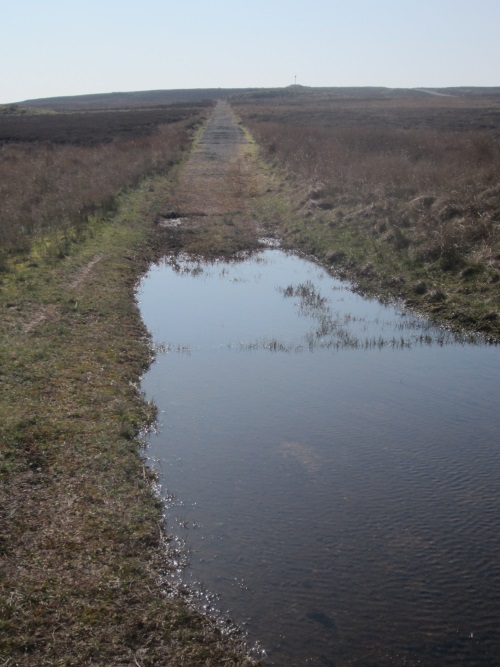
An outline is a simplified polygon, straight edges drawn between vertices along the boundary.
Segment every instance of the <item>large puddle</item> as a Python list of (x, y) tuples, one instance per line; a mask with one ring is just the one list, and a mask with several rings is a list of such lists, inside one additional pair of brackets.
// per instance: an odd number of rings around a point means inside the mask
[(500, 654), (500, 383), (500, 347), (466, 343), (412, 316), (361, 297), (311, 262), (272, 248), (241, 262), (202, 264), (179, 258), (153, 267), (141, 283), (139, 297), (142, 315), (157, 344), (158, 357), (142, 381), (142, 388), (160, 409), (159, 430), (148, 438), (148, 454), (160, 475), (169, 531), (186, 544), (190, 563), (181, 575), (194, 588), (208, 592), (203, 599), (247, 629), (251, 641), (259, 641), (267, 652), (266, 664), (284, 665), (387, 666), (497, 665)]

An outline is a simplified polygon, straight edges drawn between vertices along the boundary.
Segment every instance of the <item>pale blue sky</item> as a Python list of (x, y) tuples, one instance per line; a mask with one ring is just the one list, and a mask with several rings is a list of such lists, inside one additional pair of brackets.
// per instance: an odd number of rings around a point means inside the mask
[(120, 91), (181, 88), (286, 86), (295, 82), (312, 86), (349, 86), (432, 87), (465, 85), (500, 86), (500, 0), (247, 0), (140, 0), (0, 0), (0, 103), (51, 96)]

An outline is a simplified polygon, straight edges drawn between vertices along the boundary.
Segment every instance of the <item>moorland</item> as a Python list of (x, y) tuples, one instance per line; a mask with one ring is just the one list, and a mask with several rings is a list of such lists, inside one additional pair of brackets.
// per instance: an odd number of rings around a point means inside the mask
[(140, 375), (152, 360), (150, 337), (140, 318), (135, 292), (138, 278), (167, 249), (155, 223), (169, 202), (180, 167), (213, 105), (209, 102), (157, 109), (56, 113), (10, 105), (0, 116), (1, 263), (0, 268), (0, 654), (2, 664), (15, 665), (251, 665), (242, 637), (231, 627), (196, 611), (190, 591), (172, 585), (172, 575), (185, 557), (163, 528), (162, 505), (155, 489), (155, 474), (145, 466), (139, 433), (155, 420), (155, 406), (146, 401), (139, 388)]
[(145, 173), (167, 170), (177, 162), (198, 114), (207, 106), (197, 103), (155, 109), (62, 113), (32, 113), (27, 108), (15, 105), (6, 113), (0, 114), (0, 191), (2, 203), (2, 223), (0, 229), (0, 266), (10, 254), (28, 250), (33, 240), (59, 235), (58, 247), (67, 244), (78, 236), (93, 211), (113, 208), (116, 193), (134, 185)]
[[(138, 434), (155, 419), (155, 407), (144, 400), (137, 383), (152, 358), (149, 335), (141, 321), (135, 298), (136, 283), (149, 264), (171, 249), (169, 232), (156, 224), (172, 210), (176, 185), (193, 143), (212, 111), (213, 100), (231, 94), (231, 103), (261, 157), (259, 174), (236, 162), (230, 190), (250, 198), (242, 214), (220, 215), (211, 234), (209, 219), (199, 215), (199, 232), (189, 231), (190, 244), (206, 256), (223, 251), (226, 238), (241, 250), (240, 217), (248, 238), (251, 224), (266, 224), (288, 247), (308, 253), (363, 290), (426, 312), (445, 326), (479, 332), (492, 341), (499, 341), (500, 277), (500, 95), (498, 90), (391, 91), (386, 89), (290, 89), (266, 91), (199, 91), (192, 95), (133, 94), (33, 101), (0, 107), (0, 356), (1, 360), (0, 447), (0, 552), (2, 559), (0, 606), (0, 654), (8, 665), (134, 665), (253, 664), (238, 632), (222, 632), (217, 621), (199, 614), (191, 607), (188, 590), (168, 595), (166, 582), (180, 557), (162, 526), (162, 507), (154, 491), (154, 474), (144, 466)], [(246, 173), (254, 173), (258, 188), (246, 188)], [(183, 250), (181, 231), (175, 238), (177, 251)]]
[(500, 95), (499, 89), (392, 90), (384, 89), (344, 89), (321, 90), (293, 87), (284, 90), (245, 93), (233, 98), (231, 102), (270, 162), (280, 169), (290, 184), (290, 202), (297, 215), (285, 223), (288, 242), (321, 260), (333, 271), (353, 279), (364, 291), (402, 300), (449, 326), (482, 331), (497, 341), (500, 329)]

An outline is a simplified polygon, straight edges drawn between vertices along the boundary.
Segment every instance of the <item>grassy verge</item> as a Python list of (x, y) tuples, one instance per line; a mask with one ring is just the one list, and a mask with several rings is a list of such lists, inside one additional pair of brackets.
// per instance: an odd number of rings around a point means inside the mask
[(12, 261), (2, 280), (1, 307), (0, 504), (1, 533), (0, 652), (4, 665), (252, 665), (238, 637), (232, 638), (221, 632), (216, 623), (192, 611), (183, 596), (168, 591), (164, 576), (174, 567), (172, 550), (162, 529), (161, 506), (152, 489), (151, 475), (143, 465), (138, 438), (139, 429), (154, 418), (154, 407), (146, 403), (137, 388), (138, 379), (151, 358), (149, 340), (134, 300), (134, 288), (141, 273), (169, 242), (154, 231), (154, 224), (170, 194), (175, 167), (168, 176), (152, 176), (118, 198), (116, 213), (90, 217), (85, 236), (67, 247), (64, 260), (41, 243), (21, 259)]
[(262, 148), (264, 158), (274, 169), (278, 183), (274, 197), (268, 197), (268, 214), (280, 220), (287, 245), (315, 256), (333, 271), (354, 281), (363, 292), (399, 299), (451, 328), (479, 331), (492, 341), (500, 341), (500, 231), (498, 177), (499, 142), (497, 103), (480, 100), (421, 100), (413, 97), (360, 100), (302, 95), (293, 100), (276, 98), (258, 100), (249, 95), (233, 102), (236, 110)]

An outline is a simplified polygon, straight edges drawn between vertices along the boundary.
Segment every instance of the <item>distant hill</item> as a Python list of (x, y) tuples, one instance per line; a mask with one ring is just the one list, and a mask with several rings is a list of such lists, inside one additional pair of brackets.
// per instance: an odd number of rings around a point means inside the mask
[(299, 85), (293, 85), (281, 88), (215, 88), (141, 91), (137, 92), (119, 92), (61, 97), (44, 98), (24, 101), (17, 104), (23, 108), (40, 109), (55, 111), (94, 111), (160, 107), (179, 103), (183, 104), (217, 100), (232, 97), (250, 97), (259, 99), (280, 98), (289, 98), (307, 95), (325, 95), (344, 98), (348, 97), (365, 98), (412, 96), (418, 96), (431, 94), (440, 96), (496, 98), (500, 100), (500, 87), (461, 87), (439, 88), (414, 88), (358, 87), (311, 87)]
[(500, 101), (500, 87), (465, 87), (443, 88), (398, 88), (376, 87), (310, 87), (298, 85), (292, 85), (284, 88), (262, 89), (256, 89), (252, 91), (241, 90), (233, 95), (233, 99), (242, 100), (253, 100), (265, 102), (267, 100), (279, 100), (283, 102), (295, 100), (302, 98), (315, 98), (319, 100), (358, 100), (415, 99), (424, 98), (429, 96), (462, 98)]
[(477, 96), (496, 97), (500, 97), (500, 87), (450, 87), (446, 88), (430, 88), (427, 90), (433, 90), (442, 93), (458, 96)]
[(110, 93), (36, 99), (19, 102), (22, 107), (37, 108), (58, 111), (75, 111), (108, 110), (157, 107), (179, 103), (191, 103), (212, 100), (224, 99), (236, 93), (250, 91), (256, 89), (230, 89), (216, 88), (214, 89), (158, 90), (134, 92), (114, 92)]

